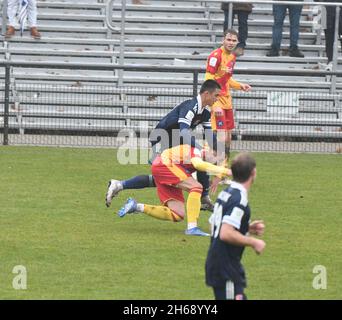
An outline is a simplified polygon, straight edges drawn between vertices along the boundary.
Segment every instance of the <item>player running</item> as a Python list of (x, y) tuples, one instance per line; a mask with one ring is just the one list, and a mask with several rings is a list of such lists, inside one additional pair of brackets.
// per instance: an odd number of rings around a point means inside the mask
[(263, 235), (265, 227), (263, 221), (259, 220), (251, 222), (251, 212), (248, 200), (248, 193), (256, 177), (256, 163), (253, 157), (247, 153), (241, 153), (236, 156), (232, 162), (231, 168), (233, 179), (231, 186), (220, 193), (215, 204), (214, 212), (210, 220), (212, 226), (211, 241), (207, 256), (206, 265), (206, 283), (213, 288), (215, 299), (220, 300), (238, 300), (247, 299), (243, 289), (246, 287), (246, 277), (244, 268), (241, 262), (245, 246), (252, 247), (257, 254), (261, 254), (265, 248), (265, 242), (250, 235), (255, 235), (259, 236)]
[[(190, 235), (205, 236), (210, 236), (198, 227), (198, 220), (200, 212), (201, 202), (202, 186), (198, 181), (193, 178), (191, 174), (196, 170), (225, 177), (231, 175), (230, 169), (217, 166), (211, 163), (217, 161), (217, 158), (208, 150), (201, 151), (196, 148), (189, 145), (181, 145), (165, 150), (152, 162), (152, 174), (156, 185), (159, 198), (163, 205), (151, 205), (139, 203), (130, 197), (123, 207), (119, 210), (118, 215), (123, 218), (127, 213), (142, 212), (157, 219), (166, 220), (177, 222), (183, 220), (185, 212), (183, 190), (189, 193), (186, 204), (187, 222), (187, 229), (184, 234)], [(203, 161), (204, 158), (211, 162)]]

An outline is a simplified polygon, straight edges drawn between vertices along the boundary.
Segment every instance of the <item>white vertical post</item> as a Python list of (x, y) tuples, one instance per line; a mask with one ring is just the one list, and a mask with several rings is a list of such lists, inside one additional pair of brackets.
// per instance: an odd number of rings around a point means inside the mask
[[(339, 44), (338, 46), (339, 36), (339, 23), (340, 7), (338, 6), (336, 6), (335, 11), (335, 31), (334, 35), (333, 54), (332, 67), (332, 71), (336, 71), (338, 62), (337, 60), (338, 58), (338, 50)], [(331, 84), (330, 93), (335, 93), (336, 89), (336, 75), (333, 75), (332, 77)]]
[[(121, 17), (121, 23), (120, 42), (120, 47), (119, 64), (122, 66), (124, 63), (125, 40), (125, 24), (126, 4), (126, 0), (122, 0)], [(123, 72), (125, 72), (121, 69), (119, 69), (118, 77), (119, 76), (118, 82), (118, 86), (122, 86), (123, 84)]]
[(7, 6), (8, 0), (3, 0), (2, 5), (3, 6), (2, 9), (2, 33), (4, 36), (6, 32), (7, 20)]

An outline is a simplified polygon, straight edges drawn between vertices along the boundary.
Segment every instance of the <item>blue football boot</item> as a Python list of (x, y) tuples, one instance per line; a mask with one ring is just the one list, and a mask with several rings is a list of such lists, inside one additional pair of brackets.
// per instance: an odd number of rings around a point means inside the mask
[(195, 228), (187, 229), (185, 232), (186, 235), (203, 236), (210, 236), (210, 234), (206, 233), (199, 229), (201, 228), (197, 227), (193, 227)]
[(137, 212), (137, 201), (132, 198), (128, 198), (126, 202), (122, 208), (118, 211), (118, 216), (120, 217), (124, 217), (126, 214), (135, 212), (136, 210)]

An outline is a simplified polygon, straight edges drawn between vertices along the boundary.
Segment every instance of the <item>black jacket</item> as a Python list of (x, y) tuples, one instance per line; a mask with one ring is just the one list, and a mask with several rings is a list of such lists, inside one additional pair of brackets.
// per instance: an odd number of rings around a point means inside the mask
[[(330, 30), (334, 30), (335, 26), (335, 22), (336, 8), (335, 6), (326, 6), (326, 11), (327, 15), (326, 19), (327, 23), (327, 29)], [(339, 26), (339, 33), (341, 36), (342, 32), (342, 6), (340, 6)], [(342, 3), (342, 0), (323, 0), (319, 2), (329, 2)]]
[[(253, 5), (252, 3), (233, 3), (233, 11), (245, 11), (249, 13), (253, 12), (252, 11)], [(229, 10), (229, 2), (222, 2), (221, 5), (221, 9), (224, 10)]]

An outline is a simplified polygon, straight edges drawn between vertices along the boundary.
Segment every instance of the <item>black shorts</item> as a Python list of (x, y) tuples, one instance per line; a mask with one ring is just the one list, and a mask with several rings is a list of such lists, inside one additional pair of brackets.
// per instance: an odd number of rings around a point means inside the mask
[(213, 287), (215, 298), (217, 300), (247, 300), (247, 298), (245, 294), (244, 293), (244, 287), (229, 280), (228, 280), (225, 285), (226, 286), (220, 287)]

